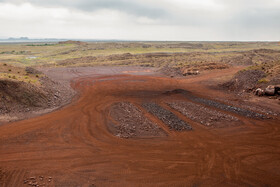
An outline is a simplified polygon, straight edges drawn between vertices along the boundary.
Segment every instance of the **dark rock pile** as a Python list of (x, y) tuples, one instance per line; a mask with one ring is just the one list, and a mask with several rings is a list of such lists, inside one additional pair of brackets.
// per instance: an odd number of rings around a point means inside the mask
[(155, 103), (143, 103), (142, 106), (149, 112), (154, 115), (166, 124), (169, 128), (169, 129), (179, 131), (188, 130), (192, 130), (192, 127), (188, 124), (182, 120), (180, 119), (174, 114), (168, 110), (164, 108), (163, 108)]

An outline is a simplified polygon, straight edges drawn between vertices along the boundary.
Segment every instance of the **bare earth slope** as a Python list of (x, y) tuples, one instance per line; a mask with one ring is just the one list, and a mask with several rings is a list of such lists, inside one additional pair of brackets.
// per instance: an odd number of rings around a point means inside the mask
[[(280, 182), (280, 144), (279, 119), (276, 115), (280, 106), (275, 102), (267, 109), (247, 103), (236, 98), (230, 100), (231, 96), (216, 90), (210, 90), (203, 82), (235, 73), (241, 69), (235, 68), (215, 71), (186, 79), (173, 79), (149, 75), (148, 69), (122, 69), (96, 68), (90, 73), (85, 73), (72, 69), (77, 76), (68, 78), (65, 69), (56, 70), (65, 73), (64, 81), (73, 80), (71, 86), (80, 93), (80, 97), (75, 102), (60, 110), (35, 118), (0, 126), (0, 186), (26, 186), (30, 185), (49, 186), (278, 186)], [(114, 125), (123, 124), (124, 119), (119, 112), (115, 116), (110, 113), (119, 102), (125, 102), (127, 107), (121, 107), (125, 114), (134, 109), (135, 118), (144, 124), (137, 132), (137, 136), (125, 137), (115, 133), (109, 130)], [(161, 136), (147, 138), (145, 131), (146, 125), (161, 130)], [(205, 122), (201, 122), (195, 118), (201, 114), (202, 119), (208, 119), (216, 113), (223, 117), (219, 119), (214, 118), (209, 126)], [(153, 103), (154, 108), (162, 108), (157, 112), (151, 112), (143, 107), (145, 103)], [(177, 122), (191, 128), (181, 129), (169, 128), (175, 126)], [(132, 126), (134, 119), (128, 119)], [(124, 125), (120, 128), (132, 129)], [(219, 120), (217, 126), (213, 120)], [(139, 129), (136, 122), (134, 129)], [(161, 115), (168, 112), (168, 116)], [(186, 105), (191, 107), (183, 109)], [(49, 75), (54, 71), (49, 70)]]

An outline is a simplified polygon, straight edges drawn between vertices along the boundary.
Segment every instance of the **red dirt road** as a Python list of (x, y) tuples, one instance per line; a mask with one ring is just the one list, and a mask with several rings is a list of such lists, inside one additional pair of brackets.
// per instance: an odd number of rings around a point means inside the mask
[(116, 102), (128, 101), (138, 106), (144, 101), (155, 101), (164, 105), (164, 101), (169, 99), (182, 99), (180, 95), (167, 96), (161, 93), (178, 88), (185, 89), (200, 97), (215, 98), (222, 98), (227, 96), (221, 92), (209, 90), (201, 81), (223, 76), (237, 71), (233, 69), (214, 72), (206, 75), (202, 75), (194, 78), (177, 80), (167, 78), (132, 75), (124, 75), (104, 76), (96, 78), (91, 77), (76, 79), (71, 85), (81, 93), (79, 99), (62, 109), (39, 117), (0, 126), (0, 186), (27, 186), (31, 184), (50, 186), (191, 186), (195, 187), (202, 186), (280, 186), (280, 144), (279, 119), (264, 120), (248, 118), (231, 113), (243, 123), (223, 128), (210, 128), (192, 121), (174, 110), (168, 109), (180, 118), (192, 125), (193, 131), (178, 132), (170, 130), (159, 120), (146, 112), (146, 116), (163, 128), (168, 133), (166, 137), (138, 139), (120, 139), (108, 131), (108, 112), (110, 105)]

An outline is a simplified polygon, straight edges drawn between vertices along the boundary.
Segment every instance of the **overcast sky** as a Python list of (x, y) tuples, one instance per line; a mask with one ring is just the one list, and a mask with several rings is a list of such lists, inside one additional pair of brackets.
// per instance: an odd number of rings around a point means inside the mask
[(113, 39), (136, 40), (181, 40), (192, 41), (196, 40), (200, 41), (204, 40), (211, 41), (233, 40), (246, 41), (280, 40), (280, 0), (0, 0), (0, 37), (17, 37), (26, 36), (32, 38), (65, 38), (88, 39)]

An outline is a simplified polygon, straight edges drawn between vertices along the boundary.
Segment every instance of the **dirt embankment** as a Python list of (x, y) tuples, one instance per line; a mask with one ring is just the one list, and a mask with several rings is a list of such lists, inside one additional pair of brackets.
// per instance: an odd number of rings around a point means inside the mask
[(33, 117), (55, 110), (71, 102), (77, 92), (71, 88), (71, 82), (78, 78), (91, 76), (96, 77), (109, 74), (113, 75), (122, 74), (127, 74), (144, 75), (155, 74), (153, 68), (137, 67), (117, 67), (113, 68), (109, 67), (75, 67), (69, 68), (65, 67), (59, 68), (39, 68), (35, 69), (30, 67), (23, 68), (8, 66), (4, 66), (0, 73), (6, 76), (0, 79), (0, 124), (22, 119)]
[(162, 75), (174, 77), (178, 77), (189, 76), (198, 75), (205, 72), (214, 70), (218, 70), (227, 69), (233, 66), (230, 65), (221, 63), (216, 63), (212, 62), (214, 63), (207, 63), (191, 64), (180, 67), (181, 66), (175, 67), (177, 66), (168, 65), (163, 67), (158, 70)]
[(240, 52), (225, 57), (221, 60), (227, 64), (239, 64), (246, 65), (243, 69), (236, 73), (231, 79), (224, 82), (220, 84), (220, 88), (226, 90), (243, 95), (243, 94), (248, 95), (248, 93), (253, 93), (259, 96), (267, 95), (268, 96), (274, 96), (269, 99), (275, 98), (276, 100), (279, 96), (280, 74), (280, 52), (276, 50), (261, 49), (244, 52)]
[(38, 107), (47, 107), (47, 103), (48, 99), (46, 93), (41, 89), (31, 84), (25, 83), (26, 82), (21, 82), (9, 80), (0, 80), (0, 98), (1, 96), (0, 105), (0, 113), (3, 114), (18, 111), (28, 111), (31, 109), (29, 108)]
[[(255, 93), (256, 95), (263, 96), (263, 95), (274, 96), (273, 98), (277, 99), (280, 95), (280, 74), (272, 74), (266, 73), (270, 71), (274, 72), (275, 67), (271, 66), (269, 70), (265, 70), (265, 68), (254, 67), (254, 69), (245, 69), (240, 71), (233, 76), (233, 78), (228, 81), (224, 82), (226, 83), (221, 84), (221, 88), (237, 93)], [(274, 91), (270, 91), (271, 87)]]
[[(11, 121), (17, 120), (34, 116), (36, 112), (36, 114), (44, 113), (53, 110), (70, 102), (75, 93), (72, 89), (64, 85), (54, 81), (49, 78), (41, 72), (33, 68), (28, 67), (23, 70), (21, 68), (17, 68), (18, 74), (7, 77), (0, 78), (0, 124)], [(20, 71), (25, 71), (25, 80), (31, 79), (27, 81), (20, 80)], [(36, 79), (32, 79), (32, 77), (36, 77)]]
[(239, 71), (232, 79), (221, 85), (225, 88), (230, 90), (231, 91), (237, 91), (237, 92), (241, 91), (245, 91), (249, 92), (254, 90), (257, 86), (260, 80), (265, 77), (265, 73), (263, 71), (257, 70), (250, 70), (246, 71), (242, 70), (244, 71)]

